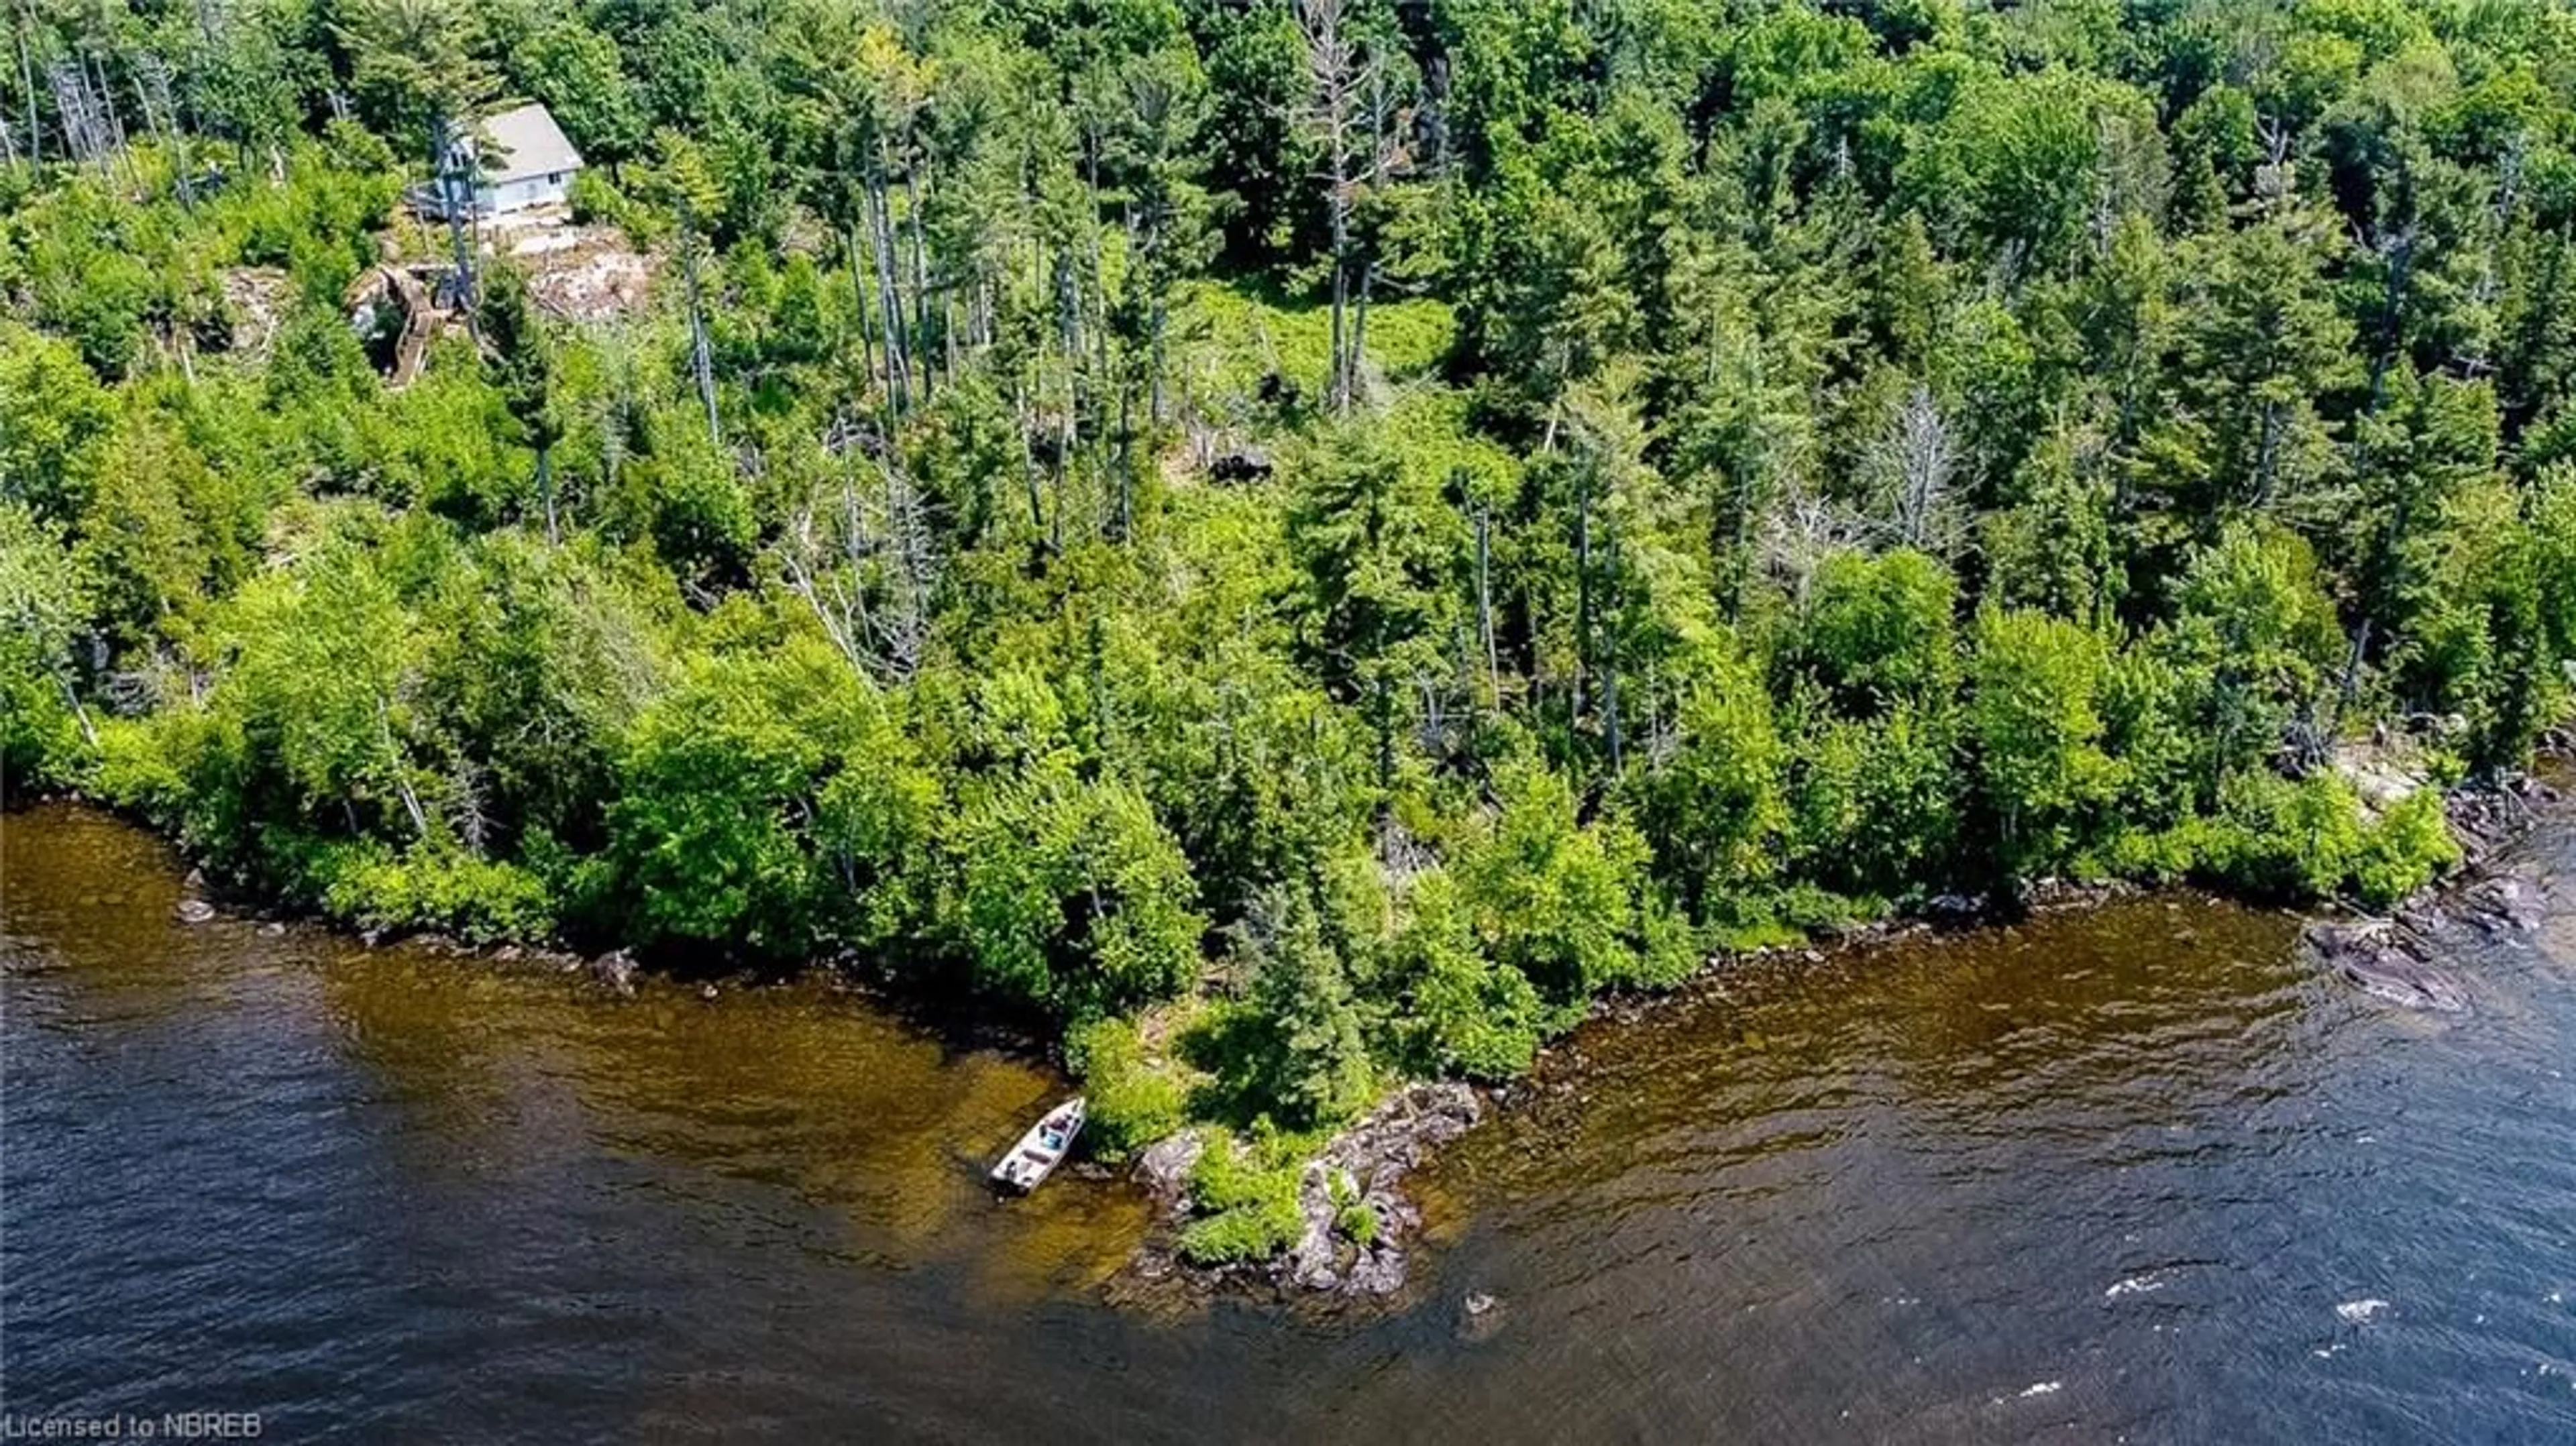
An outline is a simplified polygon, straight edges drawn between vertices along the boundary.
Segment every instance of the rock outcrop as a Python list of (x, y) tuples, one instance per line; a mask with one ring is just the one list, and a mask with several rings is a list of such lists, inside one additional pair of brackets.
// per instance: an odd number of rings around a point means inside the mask
[[(1401, 1188), (1404, 1176), (1483, 1118), (1484, 1102), (1472, 1087), (1458, 1081), (1408, 1085), (1339, 1134), (1301, 1168), (1296, 1198), (1303, 1226), (1296, 1241), (1261, 1272), (1279, 1286), (1373, 1298), (1394, 1295), (1407, 1279), (1407, 1239), (1420, 1227), (1420, 1213)], [(1189, 1214), (1188, 1177), (1207, 1145), (1200, 1131), (1186, 1130), (1159, 1141), (1139, 1155), (1132, 1174), (1162, 1204), (1167, 1223), (1176, 1223)], [(1132, 1268), (1140, 1279), (1160, 1279), (1182, 1269), (1165, 1242), (1148, 1242)], [(1362, 1214), (1372, 1223), (1359, 1240), (1346, 1228), (1347, 1213)]]
[(2370, 995), (2405, 1008), (2446, 1013), (2468, 1010), (2470, 996), (2462, 980), (2441, 961), (2457, 955), (2464, 931), (2491, 938), (2533, 933), (2545, 923), (2547, 881), (2494, 868), (2505, 846), (2529, 830), (2540, 808), (2561, 803), (2560, 791), (2546, 783), (2523, 777), (2500, 787), (2456, 790), (2444, 799), (2450, 826), (2462, 847), (2467, 873), (2419, 892), (2388, 917), (2312, 923), (2302, 940), (2312, 957)]

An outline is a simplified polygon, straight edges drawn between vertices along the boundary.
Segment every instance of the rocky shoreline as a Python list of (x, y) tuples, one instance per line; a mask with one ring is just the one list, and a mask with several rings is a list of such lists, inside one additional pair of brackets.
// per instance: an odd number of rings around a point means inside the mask
[[(1381, 1299), (1398, 1293), (1407, 1281), (1407, 1241), (1420, 1229), (1420, 1211), (1401, 1186), (1406, 1175), (1485, 1118), (1487, 1095), (1461, 1081), (1409, 1083), (1338, 1134), (1300, 1167), (1296, 1199), (1302, 1223), (1298, 1239), (1287, 1251), (1265, 1260), (1220, 1267), (1199, 1267), (1184, 1260), (1177, 1249), (1179, 1233), (1197, 1214), (1186, 1183), (1206, 1144), (1199, 1128), (1185, 1129), (1140, 1153), (1130, 1175), (1157, 1202), (1156, 1226), (1125, 1272), (1138, 1283), (1179, 1283), (1203, 1288), (1246, 1287)], [(1377, 1224), (1372, 1238), (1363, 1244), (1338, 1230), (1344, 1210), (1353, 1205), (1365, 1208)]]
[[(1404, 1180), (1443, 1147), (1521, 1094), (1516, 1085), (1490, 1091), (1459, 1081), (1409, 1083), (1331, 1139), (1301, 1166), (1296, 1198), (1302, 1229), (1289, 1249), (1266, 1260), (1220, 1267), (1194, 1266), (1178, 1253), (1179, 1232), (1196, 1216), (1186, 1183), (1204, 1145), (1199, 1129), (1184, 1130), (1141, 1152), (1127, 1174), (1157, 1205), (1156, 1226), (1121, 1274), (1130, 1285), (1230, 1288), (1382, 1300), (1401, 1293), (1421, 1216)], [(2546, 881), (2491, 869), (2494, 860), (2538, 821), (2541, 810), (2567, 802), (2559, 787), (2526, 774), (2499, 786), (2452, 789), (2445, 797), (2446, 816), (2463, 852), (2462, 866), (2382, 917), (2329, 913), (2306, 926), (2301, 945), (2321, 963), (2366, 992), (2404, 1007), (2441, 1013), (2466, 1010), (2467, 993), (2436, 960), (2448, 931), (2528, 932), (2541, 920)], [(1809, 941), (1714, 956), (1693, 979), (1670, 991), (1604, 997), (1592, 1004), (1591, 1017), (1628, 1023), (1700, 992), (1695, 987), (1746, 961), (1783, 958), (1807, 964), (1925, 932), (1985, 926), (2005, 917), (2088, 908), (2141, 891), (2126, 881), (2090, 883), (2051, 879), (2032, 882), (2008, 900), (1936, 897), (1915, 913), (1862, 923)], [(633, 997), (646, 967), (621, 948), (594, 957), (535, 945), (480, 946), (433, 934), (410, 934), (404, 942), (437, 952), (527, 968), (584, 974), (618, 997)], [(175, 916), (193, 926), (221, 917), (202, 872), (192, 871)], [(1364, 1206), (1377, 1223), (1373, 1238), (1360, 1244), (1337, 1227), (1351, 1205)], [(2576, 737), (2561, 731), (2544, 740), (2543, 755), (2561, 762), (2576, 756)], [(256, 910), (266, 929), (283, 929), (278, 914)], [(370, 948), (388, 940), (370, 930), (357, 936)], [(720, 988), (707, 981), (700, 992), (714, 999)]]
[[(1420, 1212), (1402, 1188), (1405, 1176), (1495, 1108), (1513, 1104), (1518, 1085), (1487, 1091), (1455, 1081), (1410, 1084), (1335, 1137), (1302, 1168), (1298, 1198), (1304, 1229), (1294, 1246), (1268, 1261), (1214, 1268), (1198, 1268), (1179, 1258), (1175, 1240), (1194, 1210), (1185, 1183), (1202, 1146), (1196, 1129), (1170, 1137), (1139, 1155), (1131, 1175), (1158, 1203), (1158, 1228), (1129, 1264), (1128, 1275), (1145, 1282), (1184, 1281), (1209, 1290), (1240, 1286), (1348, 1297), (1391, 1297), (1405, 1286), (1406, 1239), (1420, 1228)], [(2546, 881), (2491, 869), (2495, 858), (2567, 797), (2559, 787), (2526, 773), (2494, 786), (2453, 788), (2444, 797), (2446, 819), (2464, 855), (2458, 869), (2420, 890), (2387, 917), (2322, 916), (2305, 927), (2302, 946), (2367, 992), (2408, 1007), (2448, 1012), (2466, 1009), (2466, 994), (2433, 960), (2446, 930), (2469, 927), (2490, 935), (2535, 930), (2544, 916)], [(1686, 998), (1734, 964), (1767, 958), (1821, 964), (1828, 957), (1939, 929), (1983, 927), (2004, 918), (2094, 907), (2144, 891), (2137, 883), (2048, 879), (2031, 882), (2006, 901), (1942, 895), (1916, 913), (1867, 922), (1815, 940), (1712, 957), (1692, 979), (1669, 991), (1597, 999), (1590, 1017), (1627, 1023)], [(1373, 1244), (1357, 1247), (1333, 1233), (1340, 1205), (1330, 1187), (1337, 1176), (1355, 1182), (1381, 1226)], [(2542, 756), (2562, 765), (2576, 754), (2576, 736), (2562, 730), (2543, 739)]]
[[(2527, 871), (2496, 867), (2508, 846), (2534, 828), (2546, 810), (2563, 810), (2569, 800), (2559, 787), (2528, 775), (2492, 788), (2454, 790), (2444, 798), (2450, 826), (2464, 853), (2461, 869), (2410, 896), (2386, 915), (2319, 917), (2304, 929), (2300, 946), (2312, 959), (2366, 993), (2400, 1007), (2434, 1013), (2463, 1013), (2469, 1009), (2469, 994), (2455, 974), (2439, 961), (2461, 929), (2491, 936), (2533, 933), (2545, 919), (2549, 880)], [(2551, 752), (2565, 759), (2567, 738), (2554, 738)]]

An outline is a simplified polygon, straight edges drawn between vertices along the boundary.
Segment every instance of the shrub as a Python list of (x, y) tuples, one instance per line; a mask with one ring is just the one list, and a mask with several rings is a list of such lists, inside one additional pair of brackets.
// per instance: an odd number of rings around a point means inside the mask
[(1200, 1217), (1183, 1231), (1179, 1246), (1183, 1256), (1196, 1264), (1219, 1265), (1267, 1259), (1280, 1253), (1297, 1239), (1305, 1226), (1297, 1197), (1302, 1165), (1293, 1139), (1262, 1133), (1249, 1149), (1227, 1136), (1212, 1141), (1190, 1173), (1189, 1190)]
[(399, 930), (421, 928), (443, 930), (475, 943), (543, 936), (553, 924), (553, 902), (543, 882), (527, 870), (505, 862), (479, 858), (448, 845), (424, 844), (397, 853), (375, 843), (340, 844), (317, 852), (311, 865), (313, 890), (328, 913), (361, 928)]
[(1467, 848), (1459, 868), (1460, 883), (1493, 959), (1524, 974), (1547, 997), (1560, 1002), (1580, 999), (1605, 986), (1634, 979), (1642, 970), (1639, 894), (1644, 882), (1645, 846), (1634, 830), (1614, 820), (1580, 823), (1573, 791), (1564, 779), (1541, 764), (1520, 761), (1498, 769), (1494, 787), (1499, 809), (1486, 831)]
[(1347, 1172), (1335, 1171), (1329, 1179), (1330, 1196), (1335, 1209), (1335, 1230), (1362, 1247), (1373, 1245), (1380, 1231), (1381, 1223), (1376, 1211), (1361, 1198), (1356, 1184)]
[(1187, 1089), (1171, 1070), (1147, 1059), (1138, 1029), (1126, 1020), (1104, 1019), (1077, 1027), (1068, 1036), (1066, 1048), (1070, 1065), (1083, 1080), (1095, 1153), (1115, 1161), (1180, 1129), (1185, 1119)]
[(1340, 1209), (1336, 1218), (1336, 1230), (1362, 1247), (1374, 1244), (1380, 1232), (1381, 1223), (1374, 1208), (1364, 1203), (1353, 1203)]
[(2389, 905), (2422, 887), (2460, 862), (2462, 853), (2449, 828), (2439, 792), (2426, 787), (2413, 792), (2388, 809), (2370, 829), (2352, 865), (2353, 890), (2364, 901), (2377, 906)]
[(2092, 821), (2092, 812), (2116, 794), (2119, 769), (2099, 746), (2105, 727), (2097, 705), (2110, 665), (2110, 651), (2097, 633), (2039, 612), (1988, 609), (1977, 619), (1974, 697), (1968, 714), (1986, 800), (2000, 829), (1999, 862), (2014, 874), (2035, 874), (2064, 866)]
[(2202, 821), (2196, 850), (2201, 871), (2233, 887), (2273, 898), (2300, 899), (2331, 894), (2346, 875), (2362, 839), (2356, 798), (2342, 781), (2324, 773), (2296, 783), (2266, 771), (2232, 775), (2221, 788), (2218, 813)]

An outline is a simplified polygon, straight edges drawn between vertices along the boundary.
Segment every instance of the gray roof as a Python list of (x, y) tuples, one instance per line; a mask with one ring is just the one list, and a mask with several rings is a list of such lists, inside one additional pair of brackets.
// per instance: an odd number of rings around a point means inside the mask
[(496, 185), (534, 176), (578, 170), (585, 163), (561, 131), (544, 105), (531, 103), (486, 117), (479, 127), (485, 143), (483, 158), (483, 182)]

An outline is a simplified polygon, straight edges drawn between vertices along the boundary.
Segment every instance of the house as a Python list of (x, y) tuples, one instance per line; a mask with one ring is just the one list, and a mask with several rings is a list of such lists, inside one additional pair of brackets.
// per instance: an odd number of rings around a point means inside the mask
[(477, 125), (477, 144), (470, 154), (461, 143), (450, 159), (449, 173), (415, 195), (423, 212), (437, 217), (446, 215), (445, 195), (471, 184), (473, 213), (487, 218), (565, 202), (572, 177), (585, 164), (544, 105), (530, 103), (487, 117)]

